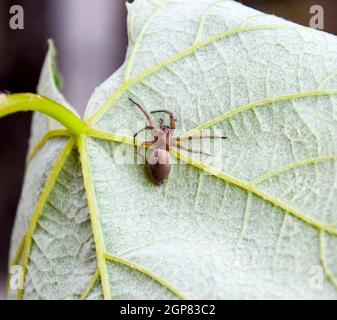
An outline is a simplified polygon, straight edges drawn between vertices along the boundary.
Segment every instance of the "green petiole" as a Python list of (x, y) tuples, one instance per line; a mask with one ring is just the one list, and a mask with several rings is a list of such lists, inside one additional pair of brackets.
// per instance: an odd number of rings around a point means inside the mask
[(17, 112), (26, 111), (35, 111), (43, 113), (51, 117), (56, 120), (64, 126), (72, 135), (77, 136), (84, 134), (87, 128), (86, 123), (82, 121), (79, 117), (63, 106), (59, 104), (54, 101), (42, 96), (36, 94), (28, 93), (24, 93), (22, 94), (0, 95), (0, 118)]

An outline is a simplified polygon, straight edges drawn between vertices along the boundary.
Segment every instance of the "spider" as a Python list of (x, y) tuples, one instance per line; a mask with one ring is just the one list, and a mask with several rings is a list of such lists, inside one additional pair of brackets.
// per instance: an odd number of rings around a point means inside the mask
[[(197, 136), (173, 137), (174, 131), (176, 128), (174, 114), (168, 110), (162, 109), (148, 112), (139, 104), (129, 97), (129, 100), (144, 114), (149, 124), (135, 134), (134, 135), (134, 145), (137, 135), (147, 130), (151, 130), (154, 140), (144, 141), (140, 147), (144, 146), (149, 147), (153, 146), (150, 154), (146, 158), (149, 174), (155, 184), (158, 185), (162, 184), (169, 175), (171, 171), (172, 162), (171, 161), (170, 150), (172, 146), (192, 153), (207, 154), (202, 152), (194, 150), (190, 148), (186, 148), (179, 143), (182, 141), (186, 141), (206, 139), (225, 139), (227, 137), (210, 135), (206, 136)], [(164, 120), (160, 119), (159, 129), (155, 127), (153, 117), (150, 115), (156, 113), (164, 113), (169, 115), (170, 119), (170, 125), (168, 126), (164, 124)]]

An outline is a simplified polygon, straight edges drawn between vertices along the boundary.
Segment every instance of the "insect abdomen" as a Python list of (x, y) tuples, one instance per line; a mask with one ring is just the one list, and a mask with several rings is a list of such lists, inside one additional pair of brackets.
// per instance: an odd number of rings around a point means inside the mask
[(171, 158), (169, 152), (163, 149), (156, 149), (154, 150), (153, 150), (148, 158), (148, 167), (149, 173), (153, 180), (157, 185), (159, 185), (169, 176), (171, 169)]

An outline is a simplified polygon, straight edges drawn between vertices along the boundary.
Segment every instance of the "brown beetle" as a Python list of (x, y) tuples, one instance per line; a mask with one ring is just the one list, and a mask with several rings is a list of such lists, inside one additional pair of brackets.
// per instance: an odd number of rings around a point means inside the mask
[[(149, 113), (133, 99), (129, 98), (130, 101), (144, 114), (148, 121), (148, 125), (137, 132), (134, 136), (134, 143), (135, 145), (135, 140), (138, 134), (147, 130), (151, 130), (151, 134), (154, 136), (154, 140), (144, 141), (141, 146), (151, 147), (151, 152), (147, 154), (146, 161), (149, 173), (155, 184), (160, 185), (170, 174), (172, 163), (171, 161), (170, 150), (172, 146), (193, 153), (205, 154), (205, 153), (181, 146), (180, 142), (185, 141), (207, 139), (227, 139), (223, 136), (216, 136), (212, 135), (208, 136), (197, 136), (177, 137), (173, 137), (174, 130), (176, 129), (175, 119), (173, 113), (165, 109), (153, 111)], [(163, 119), (160, 119), (160, 125), (159, 129), (155, 128), (153, 120), (150, 113), (165, 113), (169, 115), (170, 119), (170, 126), (165, 126)]]

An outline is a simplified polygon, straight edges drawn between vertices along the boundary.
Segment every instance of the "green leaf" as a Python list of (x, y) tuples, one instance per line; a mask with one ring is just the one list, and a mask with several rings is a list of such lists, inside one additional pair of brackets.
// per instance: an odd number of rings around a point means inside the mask
[[(337, 199), (336, 195), (337, 173), (336, 161), (337, 157), (337, 42), (334, 36), (288, 22), (275, 16), (265, 15), (231, 1), (198, 0), (190, 1), (138, 0), (128, 6), (129, 47), (125, 64), (95, 91), (89, 102), (84, 121), (88, 128), (83, 134), (67, 137), (50, 136), (37, 146), (28, 167), (14, 231), (11, 252), (12, 262), (23, 264), (25, 287), (17, 293), (19, 298), (156, 299), (240, 299), (244, 298), (337, 299)], [(183, 137), (215, 130), (228, 136), (213, 150), (216, 157), (198, 156), (172, 148), (171, 153), (175, 161), (169, 179), (160, 187), (153, 185), (143, 165), (118, 163), (116, 153), (134, 154), (133, 135), (144, 120), (143, 115), (128, 101), (130, 96), (150, 111), (163, 107), (173, 112), (178, 124), (176, 135)], [(63, 104), (55, 85), (41, 93)], [(48, 62), (42, 74), (48, 74), (42, 83), (56, 84)], [(35, 123), (32, 130), (41, 131), (39, 125)]]

